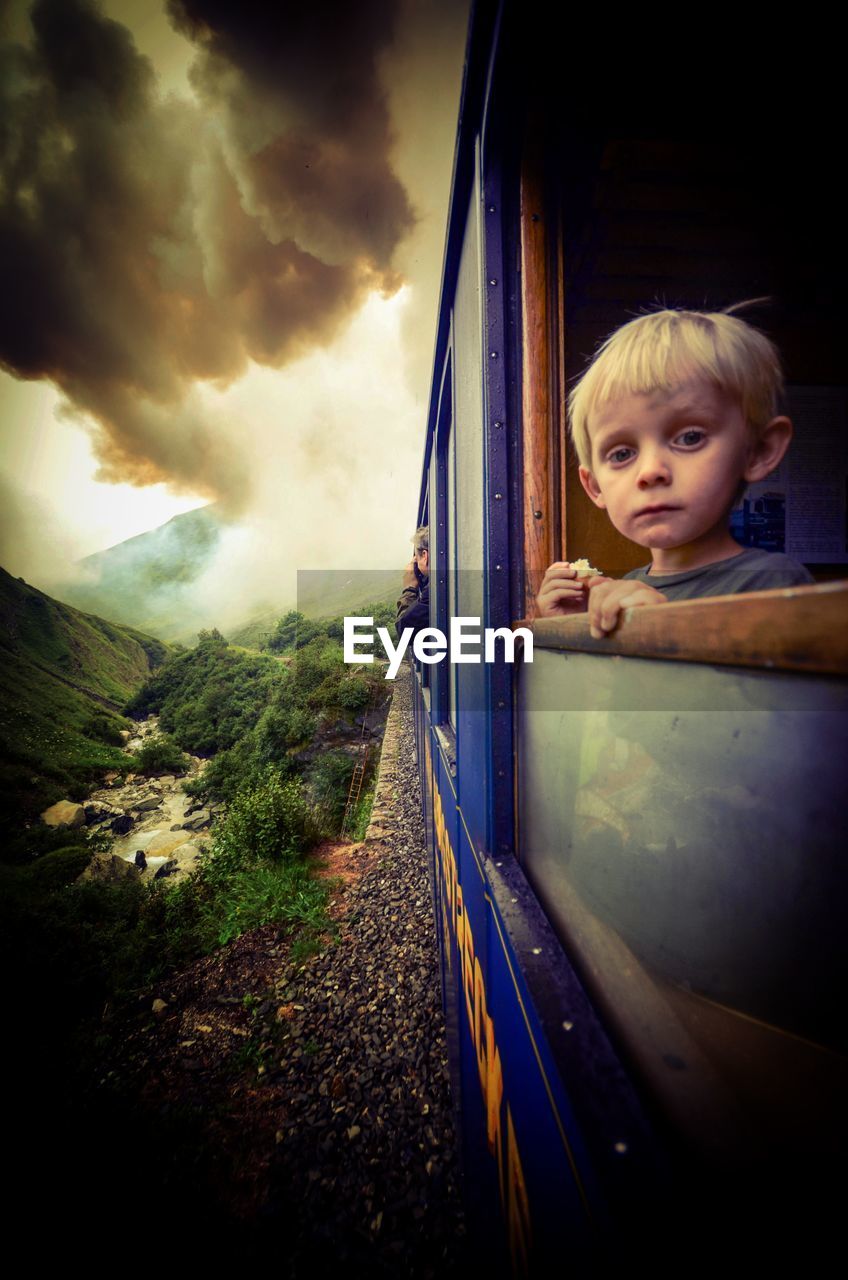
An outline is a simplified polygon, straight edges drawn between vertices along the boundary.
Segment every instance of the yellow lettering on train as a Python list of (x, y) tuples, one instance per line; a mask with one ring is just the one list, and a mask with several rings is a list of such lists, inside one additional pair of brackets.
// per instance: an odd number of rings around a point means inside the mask
[(514, 1274), (527, 1276), (531, 1241), (531, 1228), (528, 1197), (510, 1109), (507, 1104), (507, 1184), (508, 1188), (507, 1211), (509, 1240)]
[[(442, 921), (448, 967), (452, 971), (452, 939), (457, 947), (464, 998), (486, 1116), (486, 1128), (489, 1151), (497, 1159), (500, 1196), (506, 1218), (513, 1269), (519, 1275), (527, 1274), (531, 1237), (529, 1201), (510, 1108), (506, 1104), (506, 1134), (503, 1128), (504, 1085), (500, 1052), (496, 1042), (494, 1022), (488, 1012), (484, 975), (475, 950), (472, 927), (465, 906), (455, 858), (448, 834), (440, 793), (436, 785), (432, 785), (433, 811), (441, 887)], [(427, 744), (428, 767), (432, 768)]]
[(484, 979), (479, 961), (475, 956), (474, 969), (473, 1033), (472, 1037), (476, 1048), (478, 1072), (481, 1086), (485, 1097), (487, 1086), (487, 1041), (485, 1033), (485, 1021), (487, 1017)]
[(490, 1151), (495, 1152), (496, 1146), (500, 1154), (500, 1118), (504, 1089), (500, 1054), (494, 1038), (494, 1025), (491, 1018), (487, 1017), (486, 1029), (487, 1037), (487, 1071), (485, 1091), (487, 1110), (487, 1135)]
[(454, 885), (455, 909), (453, 923), (460, 963), (460, 971), (464, 978), (465, 953), (464, 939), (466, 918), (466, 908), (462, 885), (457, 876)]
[(473, 939), (470, 922), (466, 912), (463, 913), (465, 917), (463, 935), (463, 985), (468, 1021), (472, 1034), (472, 1041), (474, 1041), (473, 985), (474, 981), (474, 964), (475, 960)]

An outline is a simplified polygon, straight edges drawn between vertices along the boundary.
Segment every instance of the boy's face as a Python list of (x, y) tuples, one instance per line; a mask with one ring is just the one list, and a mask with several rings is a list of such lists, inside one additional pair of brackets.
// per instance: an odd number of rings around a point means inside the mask
[(594, 504), (606, 510), (615, 527), (633, 542), (652, 549), (692, 548), (727, 528), (728, 515), (752, 453), (744, 415), (738, 402), (705, 379), (693, 378), (671, 390), (626, 395), (606, 404), (591, 417), (589, 428), (592, 450), (592, 470), (580, 467), (580, 479)]
[(429, 576), (429, 550), (425, 549), (419, 550), (416, 549), (414, 555), (415, 562), (419, 571), (425, 578)]

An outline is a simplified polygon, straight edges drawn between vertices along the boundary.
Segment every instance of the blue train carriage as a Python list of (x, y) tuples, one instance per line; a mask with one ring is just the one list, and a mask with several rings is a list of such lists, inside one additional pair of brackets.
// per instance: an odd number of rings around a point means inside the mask
[(744, 297), (772, 295), (761, 319), (784, 353), (798, 435), (796, 473), (769, 479), (767, 534), (774, 548), (776, 512), (784, 515), (783, 546), (813, 568), (816, 586), (636, 610), (610, 640), (592, 641), (584, 618), (535, 622), (533, 664), (444, 663), (416, 668), (416, 731), (473, 1250), (495, 1274), (586, 1274), (600, 1257), (653, 1257), (660, 1247), (763, 1257), (801, 1240), (820, 1240), (837, 1203), (845, 1150), (845, 1033), (839, 997), (845, 961), (842, 852), (848, 604), (845, 563), (844, 380), (837, 354), (845, 292), (832, 275), (839, 241), (832, 213), (790, 196), (778, 211), (764, 197), (777, 155), (760, 136), (754, 149), (743, 126), (718, 136), (641, 130), (635, 121), (575, 126), (565, 87), (528, 54), (525, 11), (509, 3), (474, 7), (456, 152), (419, 511), (431, 531), (431, 622), (446, 632), (452, 616), (508, 627), (532, 612), (532, 600), (547, 563), (584, 556), (615, 577), (644, 560), (583, 497), (565, 438), (564, 392), (602, 336), (661, 296), (669, 305), (721, 306)]

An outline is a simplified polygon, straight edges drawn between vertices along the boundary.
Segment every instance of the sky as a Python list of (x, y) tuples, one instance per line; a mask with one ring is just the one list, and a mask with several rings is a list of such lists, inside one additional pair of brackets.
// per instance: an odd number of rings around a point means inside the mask
[(214, 500), (231, 522), (232, 536), (210, 589), (267, 599), (270, 584), (297, 568), (384, 568), (405, 563), (414, 525), (467, 21), (466, 0), (322, 0), (274, 5), (250, 0), (0, 0), (0, 269), (4, 299), (0, 325), (0, 565), (44, 588), (70, 574), (78, 558), (158, 525), (179, 513)]

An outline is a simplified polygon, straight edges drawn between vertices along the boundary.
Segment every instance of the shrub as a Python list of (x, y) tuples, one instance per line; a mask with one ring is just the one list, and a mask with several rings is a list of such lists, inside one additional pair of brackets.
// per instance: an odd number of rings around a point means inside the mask
[(268, 639), (266, 648), (274, 652), (284, 652), (294, 649), (301, 649), (316, 638), (327, 634), (324, 625), (320, 622), (306, 618), (301, 612), (291, 611), (280, 619), (275, 630)]
[(259, 759), (272, 764), (288, 752), (309, 742), (315, 730), (316, 719), (306, 708), (284, 703), (279, 696), (275, 702), (264, 711), (256, 727), (255, 738)]
[(247, 784), (236, 796), (214, 834), (212, 856), (206, 866), (211, 879), (231, 874), (259, 862), (271, 863), (290, 859), (306, 849), (313, 838), (312, 825), (299, 780), (285, 779), (270, 766)]
[(82, 731), (85, 736), (95, 738), (110, 745), (122, 746), (124, 741), (121, 735), (121, 731), (125, 726), (124, 721), (104, 711), (95, 711), (84, 725)]
[(189, 761), (171, 737), (162, 735), (144, 744), (136, 756), (138, 771), (148, 775), (169, 773), (180, 774), (187, 772)]
[(354, 763), (350, 755), (340, 748), (323, 752), (315, 761), (309, 773), (309, 780), (321, 828), (330, 834), (337, 833), (344, 815)]
[(207, 764), (203, 772), (193, 779), (183, 784), (184, 793), (197, 798), (215, 797), (230, 804), (255, 772), (257, 767), (253, 741), (249, 738), (239, 742), (232, 749), (219, 752)]
[(348, 712), (355, 713), (362, 710), (368, 705), (371, 695), (371, 687), (369, 682), (364, 676), (352, 675), (342, 680), (338, 692), (338, 702)]
[(89, 842), (67, 845), (43, 855), (28, 868), (31, 884), (37, 893), (46, 893), (63, 887), (74, 882), (88, 865), (95, 847)]
[(184, 749), (203, 755), (232, 747), (252, 729), (275, 688), (286, 679), (285, 669), (274, 659), (262, 655), (245, 653), (230, 647), (218, 632), (201, 632), (197, 647), (170, 658), (128, 705), (127, 714), (144, 715), (152, 711), (159, 714), (162, 730), (172, 735)]

